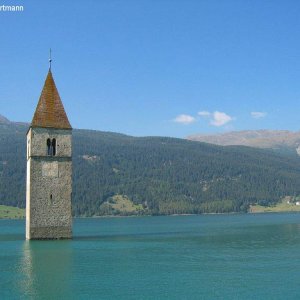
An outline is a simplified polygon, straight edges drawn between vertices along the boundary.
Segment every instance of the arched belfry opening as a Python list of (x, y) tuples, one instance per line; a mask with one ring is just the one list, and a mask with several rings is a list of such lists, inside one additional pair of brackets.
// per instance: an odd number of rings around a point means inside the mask
[(50, 156), (51, 154), (51, 141), (49, 137), (47, 140), (46, 146), (47, 144), (47, 155)]
[(52, 155), (55, 156), (56, 154), (56, 140), (54, 137), (52, 140)]
[(56, 139), (54, 138), (52, 139), (48, 138), (46, 143), (47, 147), (47, 155), (50, 156), (56, 156)]

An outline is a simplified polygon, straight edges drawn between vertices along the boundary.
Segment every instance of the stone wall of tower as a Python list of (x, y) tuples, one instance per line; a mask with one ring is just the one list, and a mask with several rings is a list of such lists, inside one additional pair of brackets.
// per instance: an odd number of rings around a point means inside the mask
[[(68, 130), (48, 128), (30, 128), (27, 135), (27, 178), (26, 209), (26, 239), (44, 239), (71, 238), (72, 234), (71, 200), (72, 194), (72, 131)], [(48, 155), (47, 146), (47, 139), (56, 139), (56, 155), (52, 156)]]

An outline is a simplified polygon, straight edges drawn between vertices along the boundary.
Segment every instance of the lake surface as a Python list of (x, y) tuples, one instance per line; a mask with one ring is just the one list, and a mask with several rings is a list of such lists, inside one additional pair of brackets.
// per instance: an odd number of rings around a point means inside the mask
[(74, 239), (69, 241), (24, 241), (25, 220), (0, 220), (0, 299), (300, 299), (300, 214), (245, 214), (243, 215), (216, 215), (184, 216), (75, 219), (73, 227)]

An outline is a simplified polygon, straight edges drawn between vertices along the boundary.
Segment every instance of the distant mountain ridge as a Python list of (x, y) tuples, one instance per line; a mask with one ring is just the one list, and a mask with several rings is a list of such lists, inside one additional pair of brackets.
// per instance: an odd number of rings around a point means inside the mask
[(24, 125), (28, 126), (29, 124), (30, 123), (24, 122), (17, 122), (11, 121), (7, 118), (4, 116), (0, 114), (0, 124), (13, 125), (11, 124), (18, 125)]
[(0, 114), (0, 124), (10, 124), (11, 123), (7, 118)]
[(199, 134), (189, 135), (187, 138), (188, 140), (204, 142), (213, 144), (218, 145), (226, 146), (231, 145), (240, 145), (261, 148), (267, 148), (281, 150), (290, 150), (300, 155), (300, 131), (295, 132), (286, 130), (247, 130), (243, 131), (235, 131), (218, 134), (209, 135)]

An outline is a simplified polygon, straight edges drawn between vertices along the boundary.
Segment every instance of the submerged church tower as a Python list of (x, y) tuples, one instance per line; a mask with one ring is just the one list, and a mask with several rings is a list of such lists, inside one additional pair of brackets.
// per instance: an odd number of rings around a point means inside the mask
[(65, 111), (54, 81), (50, 68), (48, 73), (29, 129), (27, 135), (27, 172), (26, 195), (26, 239), (51, 239), (72, 238), (72, 221), (71, 208), (72, 186), (72, 129)]

